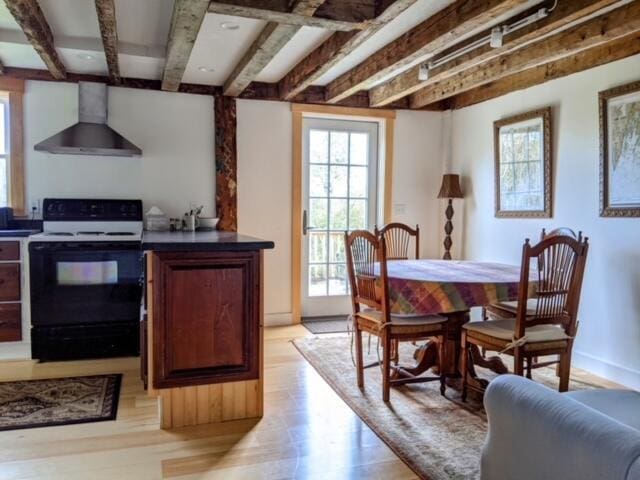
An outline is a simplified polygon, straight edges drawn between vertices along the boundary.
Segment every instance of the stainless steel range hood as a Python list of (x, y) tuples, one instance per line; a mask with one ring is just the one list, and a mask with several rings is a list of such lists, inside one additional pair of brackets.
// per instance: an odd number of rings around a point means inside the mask
[(58, 154), (120, 156), (129, 157), (142, 154), (142, 150), (107, 125), (107, 88), (105, 84), (89, 82), (79, 82), (79, 122), (35, 145), (34, 150)]

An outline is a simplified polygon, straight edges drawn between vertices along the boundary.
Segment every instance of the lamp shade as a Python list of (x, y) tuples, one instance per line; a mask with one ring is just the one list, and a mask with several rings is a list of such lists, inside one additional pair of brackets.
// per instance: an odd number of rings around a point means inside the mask
[(463, 198), (463, 194), (460, 185), (460, 178), (458, 174), (444, 174), (443, 176), (441, 188), (437, 198), (445, 198), (449, 199), (456, 198)]

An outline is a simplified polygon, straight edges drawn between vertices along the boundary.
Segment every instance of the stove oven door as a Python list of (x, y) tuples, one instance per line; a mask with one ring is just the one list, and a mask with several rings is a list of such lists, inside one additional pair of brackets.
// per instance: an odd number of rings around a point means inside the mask
[(31, 322), (34, 327), (44, 327), (107, 324), (138, 321), (141, 297), (142, 258), (138, 243), (80, 242), (34, 242), (29, 245), (30, 260)]

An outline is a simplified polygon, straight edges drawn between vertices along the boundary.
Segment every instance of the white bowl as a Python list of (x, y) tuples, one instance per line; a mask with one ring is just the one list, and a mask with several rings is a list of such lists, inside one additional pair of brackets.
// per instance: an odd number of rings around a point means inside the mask
[(200, 217), (198, 226), (199, 228), (214, 229), (215, 229), (219, 221), (219, 218), (207, 217)]

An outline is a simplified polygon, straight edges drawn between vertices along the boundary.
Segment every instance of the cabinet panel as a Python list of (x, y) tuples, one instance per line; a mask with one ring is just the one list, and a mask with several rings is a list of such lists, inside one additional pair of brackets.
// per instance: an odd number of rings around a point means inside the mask
[(18, 341), (22, 340), (21, 313), (21, 304), (17, 303), (13, 304), (0, 304), (0, 342), (5, 342)]
[(20, 264), (16, 263), (12, 263), (8, 264), (0, 264), (0, 301), (20, 301)]
[(154, 254), (153, 267), (153, 341), (154, 387), (160, 388), (257, 379), (260, 354), (259, 340), (260, 316), (260, 252), (164, 252)]
[(0, 261), (20, 260), (20, 243), (16, 241), (0, 241)]

